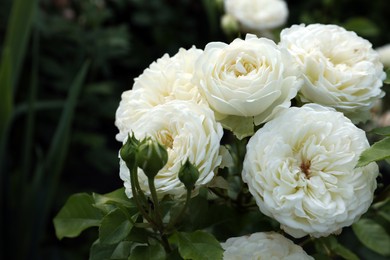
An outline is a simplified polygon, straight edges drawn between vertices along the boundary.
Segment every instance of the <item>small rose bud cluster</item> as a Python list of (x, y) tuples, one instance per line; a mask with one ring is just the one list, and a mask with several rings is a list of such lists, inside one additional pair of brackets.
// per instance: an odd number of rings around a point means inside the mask
[[(168, 161), (168, 152), (164, 145), (163, 145), (149, 137), (146, 138), (141, 141), (137, 140), (133, 134), (129, 135), (127, 140), (122, 147), (120, 151), (120, 155), (129, 169), (133, 169), (137, 167), (141, 168), (145, 174), (150, 179), (154, 179), (160, 170), (165, 166)], [(195, 184), (199, 177), (199, 170), (187, 159), (185, 163), (181, 167), (178, 174), (179, 180), (183, 183), (187, 190), (192, 190), (195, 186)]]
[(134, 135), (131, 136), (129, 135), (127, 140), (120, 150), (120, 154), (121, 158), (125, 161), (128, 168), (133, 169), (134, 167), (138, 167), (142, 169), (147, 177), (153, 179), (162, 168), (164, 167), (168, 160), (168, 154), (166, 148), (161, 144), (157, 141), (153, 140), (149, 137), (144, 139), (141, 141), (137, 140)]

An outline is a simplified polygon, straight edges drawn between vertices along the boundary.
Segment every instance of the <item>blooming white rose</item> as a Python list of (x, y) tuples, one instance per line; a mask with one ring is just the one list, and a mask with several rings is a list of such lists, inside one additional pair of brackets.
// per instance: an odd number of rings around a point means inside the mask
[(246, 236), (230, 238), (224, 243), (221, 244), (224, 250), (223, 260), (230, 260), (253, 259), (271, 259), (275, 260), (279, 259), (290, 260), (298, 260), (313, 259), (311, 256), (307, 255), (305, 251), (299, 246), (295, 244), (290, 240), (283, 236), (275, 232), (260, 232)]
[(282, 0), (224, 0), (225, 12), (230, 15), (236, 18), (242, 26), (244, 30), (251, 31), (260, 31), (264, 30), (271, 29), (278, 27), (285, 23), (288, 17), (288, 10), (286, 2)]
[(194, 71), (195, 61), (203, 51), (194, 47), (188, 50), (181, 48), (177, 54), (172, 57), (166, 54), (161, 58), (151, 64), (135, 81), (132, 90), (123, 92), (121, 101), (116, 113), (116, 119), (115, 123), (119, 130), (119, 132), (116, 137), (118, 141), (122, 141), (126, 138), (128, 131), (139, 118), (153, 107), (175, 99), (184, 100), (192, 100), (198, 103), (202, 103), (202, 98), (199, 93), (197, 87), (192, 84), (191, 81)]
[(217, 119), (222, 123), (224, 127), (231, 130), (240, 138), (253, 134), (254, 124), (258, 125), (271, 119), (275, 114), (291, 105), (291, 99), (295, 97), (301, 83), (296, 76), (297, 72), (292, 65), (292, 58), (286, 50), (282, 50), (271, 40), (264, 38), (259, 38), (254, 35), (247, 34), (245, 40), (235, 39), (230, 45), (220, 42), (214, 42), (207, 44), (204, 51), (197, 60), (195, 67), (194, 84), (198, 85), (200, 92), (207, 100), (210, 107), (215, 111)]
[(370, 206), (376, 186), (376, 178), (378, 174), (378, 168), (376, 164), (372, 163), (364, 167), (355, 168), (360, 155), (369, 145), (364, 131), (358, 128), (347, 118), (343, 114), (332, 109), (315, 104), (309, 104), (300, 108), (292, 107), (257, 131), (247, 144), (247, 153), (244, 160), (242, 176), (244, 181), (248, 184), (250, 192), (254, 197), (260, 209), (265, 215), (275, 218), (287, 233), (297, 238), (309, 234), (315, 237), (326, 236), (354, 223)]
[[(152, 108), (133, 124), (131, 130), (137, 139), (142, 139), (146, 137), (151, 137), (166, 146), (168, 154), (168, 162), (158, 173), (155, 179), (155, 185), (158, 195), (161, 197), (167, 194), (179, 198), (186, 194), (186, 190), (184, 186), (180, 181), (178, 177), (179, 170), (181, 166), (187, 159), (196, 166), (200, 174), (196, 184), (195, 190), (200, 186), (206, 184), (212, 180), (214, 176), (214, 170), (221, 164), (221, 156), (219, 155), (220, 143), (223, 133), (221, 125), (215, 121), (213, 111), (209, 109), (206, 105), (202, 105), (189, 101), (174, 100)], [(128, 197), (132, 197), (130, 177), (130, 173), (124, 161), (120, 158), (120, 176), (124, 183)], [(138, 175), (141, 189), (149, 195), (148, 181), (146, 176), (141, 169), (138, 169)]]
[(376, 50), (378, 53), (380, 57), (380, 61), (382, 62), (385, 67), (390, 67), (390, 44), (389, 44), (376, 48)]
[(294, 55), (303, 75), (304, 83), (298, 96), (303, 103), (311, 102), (332, 107), (342, 112), (354, 122), (366, 121), (370, 117), (369, 110), (374, 104), (376, 100), (384, 96), (384, 92), (381, 90), (382, 82), (385, 77), (382, 63), (380, 62), (378, 53), (372, 49), (372, 45), (366, 40), (356, 35), (356, 33), (335, 25), (312, 24), (307, 26), (303, 25), (295, 25), (282, 31), (280, 45), (286, 48)]

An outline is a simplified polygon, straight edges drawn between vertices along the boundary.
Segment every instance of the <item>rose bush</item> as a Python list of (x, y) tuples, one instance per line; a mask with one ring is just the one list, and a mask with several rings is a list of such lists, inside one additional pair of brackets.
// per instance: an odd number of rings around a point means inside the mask
[(302, 248), (280, 234), (273, 232), (259, 232), (246, 236), (229, 238), (225, 243), (222, 243), (222, 247), (225, 249), (223, 259), (226, 260), (251, 259), (277, 259), (296, 260), (313, 259), (312, 257), (308, 256)]
[[(117, 139), (124, 144), (120, 150), (120, 176), (125, 186), (108, 194), (77, 194), (70, 199), (54, 220), (58, 237), (74, 237), (88, 227), (99, 226), (99, 238), (91, 247), (91, 259), (211, 259), (305, 259), (338, 257), (355, 260), (357, 256), (341, 240), (355, 236), (368, 248), (383, 256), (389, 256), (389, 237), (385, 228), (388, 217), (388, 189), (382, 185), (377, 186), (378, 166), (375, 161), (389, 158), (390, 130), (387, 128), (371, 131), (387, 137), (370, 147), (365, 132), (352, 123), (364, 120), (369, 110), (384, 95), (381, 89), (384, 73), (378, 55), (367, 41), (337, 26), (316, 24), (295, 26), (283, 31), (281, 44), (249, 34), (243, 39), (235, 39), (231, 43), (211, 42), (203, 49), (181, 49), (172, 57), (165, 55), (152, 64), (136, 79), (132, 89), (124, 92), (116, 113)], [(353, 225), (338, 239), (332, 234), (340, 234), (343, 228)], [(282, 235), (281, 230), (294, 237), (291, 241)]]
[(236, 39), (231, 43), (213, 42), (206, 45), (205, 49), (196, 62), (194, 77), (194, 84), (198, 86), (199, 90), (215, 113), (217, 118), (225, 128), (231, 130), (240, 138), (254, 134), (254, 126), (266, 122), (282, 110), (290, 107), (291, 101), (296, 95), (301, 83), (297, 78), (297, 73), (288, 52), (278, 47), (273, 41), (263, 38), (259, 38), (254, 35), (247, 34), (245, 40)]
[(333, 107), (337, 110), (342, 112), (355, 123), (367, 120), (370, 117), (369, 110), (379, 98), (383, 97), (384, 93), (381, 89), (385, 75), (378, 53), (373, 50), (371, 43), (360, 37), (354, 32), (345, 30), (344, 28), (334, 25), (313, 24), (306, 26), (302, 24), (293, 26), (282, 30), (281, 35), (280, 46), (287, 48), (296, 59), (301, 71), (304, 82), (298, 96), (301, 102), (306, 103), (311, 102)]
[(254, 32), (261, 31), (278, 27), (284, 24), (288, 17), (288, 10), (286, 2), (282, 0), (224, 0), (224, 4), (225, 12), (229, 15), (235, 18), (241, 25), (243, 29), (249, 32)]
[(249, 141), (247, 147), (247, 152), (244, 162), (242, 177), (247, 184), (261, 211), (265, 214), (276, 219), (287, 233), (297, 238), (310, 234), (315, 237), (326, 236), (354, 223), (369, 207), (373, 199), (373, 193), (376, 187), (376, 178), (378, 174), (378, 168), (375, 162), (364, 167), (355, 168), (361, 152), (369, 147), (364, 131), (358, 128), (347, 118), (343, 114), (322, 106), (314, 104), (309, 104), (299, 108), (293, 107), (278, 117), (264, 125)]
[[(187, 159), (196, 166), (200, 173), (197, 181), (195, 190), (211, 181), (215, 175), (214, 170), (220, 165), (222, 157), (219, 155), (220, 143), (223, 133), (221, 125), (216, 122), (212, 111), (206, 105), (200, 105), (190, 101), (175, 100), (156, 106), (152, 108), (134, 123), (129, 131), (132, 131), (137, 139), (142, 139), (146, 137), (150, 137), (166, 146), (168, 153), (168, 161), (164, 168), (159, 171), (155, 179), (156, 190), (160, 197), (167, 195), (171, 195), (176, 198), (180, 198), (186, 194), (186, 190), (183, 184), (178, 178), (179, 168), (184, 164)], [(123, 181), (126, 188), (126, 193), (131, 199), (132, 195), (130, 181), (130, 172), (124, 161), (120, 158), (120, 176)], [(146, 194), (150, 194), (148, 183), (148, 179), (141, 169), (138, 169), (138, 176), (141, 188)]]

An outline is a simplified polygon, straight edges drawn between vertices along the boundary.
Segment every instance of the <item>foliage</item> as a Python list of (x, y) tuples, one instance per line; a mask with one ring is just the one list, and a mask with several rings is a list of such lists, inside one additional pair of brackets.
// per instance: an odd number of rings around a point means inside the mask
[[(149, 1), (133, 0), (71, 1), (47, 0), (35, 1), (5, 0), (0, 2), (0, 177), (1, 233), (0, 259), (84, 259), (89, 255), (90, 259), (141, 259), (177, 259), (180, 255), (189, 258), (206, 253), (216, 259), (221, 256), (219, 241), (256, 231), (278, 230), (278, 223), (261, 214), (251, 199), (247, 189), (238, 176), (245, 151), (245, 139), (231, 144), (229, 148), (235, 162), (235, 167), (223, 170), (219, 174), (229, 182), (229, 191), (220, 184), (208, 190), (201, 190), (199, 195), (190, 200), (179, 225), (169, 231), (168, 241), (174, 248), (169, 255), (154, 234), (149, 232), (148, 224), (143, 222), (134, 201), (126, 198), (118, 174), (118, 155), (119, 145), (114, 139), (116, 131), (113, 123), (121, 92), (131, 88), (133, 80), (152, 62), (166, 53), (173, 54), (181, 47), (188, 48), (193, 45), (202, 48), (208, 41), (227, 40), (218, 24), (223, 11), (214, 0), (153, 0)], [(351, 228), (347, 228), (341, 235), (317, 240), (298, 241), (307, 252), (321, 259), (341, 257), (347, 259), (386, 259), (389, 255), (387, 244), (390, 227), (389, 174), (390, 168), (386, 161), (380, 161), (381, 175), (373, 205), (363, 218)], [(376, 47), (390, 42), (388, 17), (390, 8), (387, 1), (324, 0), (320, 1), (288, 1), (290, 12), (289, 24), (318, 22), (340, 24), (371, 41)], [(375, 130), (369, 134), (373, 143), (379, 139), (378, 135), (384, 137), (361, 156), (360, 165), (389, 158), (389, 132), (387, 128)], [(179, 213), (183, 205), (163, 200), (161, 210), (167, 217), (168, 211)], [(69, 198), (70, 194), (82, 191), (94, 191), (98, 193), (79, 193)], [(54, 215), (55, 232), (50, 220)]]

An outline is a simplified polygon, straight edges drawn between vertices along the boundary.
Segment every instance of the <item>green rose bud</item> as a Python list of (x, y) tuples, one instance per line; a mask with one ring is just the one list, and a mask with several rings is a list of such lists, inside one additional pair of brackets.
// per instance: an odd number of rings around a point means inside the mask
[(181, 167), (178, 175), (179, 179), (185, 186), (187, 190), (191, 190), (194, 188), (195, 184), (199, 177), (199, 172), (197, 168), (187, 159), (187, 160)]
[(239, 25), (237, 20), (232, 16), (228, 14), (225, 14), (221, 19), (221, 25), (222, 29), (227, 36), (235, 36), (238, 34), (239, 30)]
[(137, 156), (137, 164), (144, 172), (148, 178), (154, 178), (160, 170), (164, 167), (168, 160), (168, 153), (165, 147), (157, 141), (155, 141), (150, 138), (146, 138), (140, 143)]
[(136, 157), (138, 149), (139, 143), (139, 142), (135, 137), (133, 133), (131, 137), (129, 133), (126, 143), (122, 146), (122, 147), (120, 150), (120, 154), (121, 158), (125, 161), (128, 168), (131, 169), (136, 165)]

